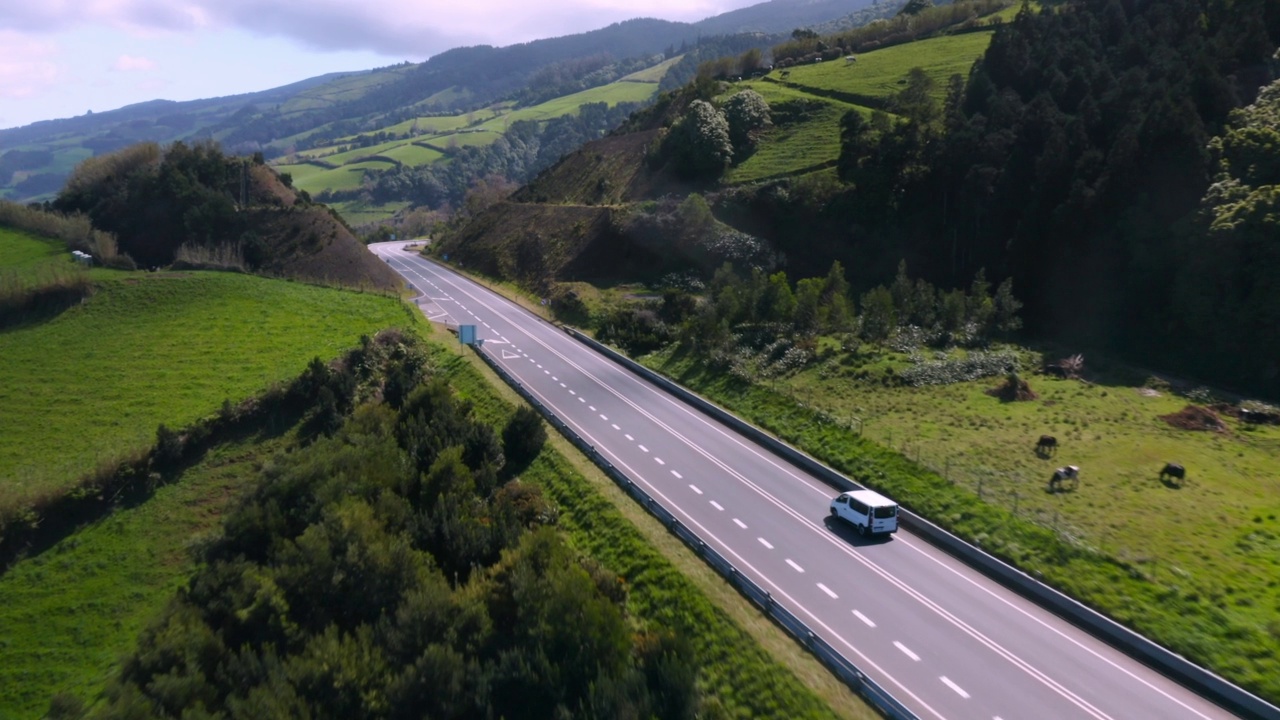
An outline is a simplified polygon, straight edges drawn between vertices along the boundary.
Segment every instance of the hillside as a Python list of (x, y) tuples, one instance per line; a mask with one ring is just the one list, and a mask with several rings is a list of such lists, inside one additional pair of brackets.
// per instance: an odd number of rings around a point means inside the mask
[(400, 286), (399, 278), (360, 243), (341, 220), (328, 209), (312, 203), (257, 158), (252, 161), (224, 156), (216, 146), (175, 143), (162, 151), (156, 144), (142, 143), (80, 164), (52, 205), (58, 212), (87, 214), (97, 229), (114, 234), (121, 254), (146, 267), (167, 266), (225, 268), (347, 286), (394, 290)]

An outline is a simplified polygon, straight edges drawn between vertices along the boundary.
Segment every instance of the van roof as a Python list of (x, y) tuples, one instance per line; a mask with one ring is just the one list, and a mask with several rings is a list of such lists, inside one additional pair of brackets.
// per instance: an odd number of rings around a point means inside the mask
[(847, 491), (842, 494), (858, 500), (872, 507), (891, 506), (897, 506), (896, 502), (874, 491), (866, 489)]

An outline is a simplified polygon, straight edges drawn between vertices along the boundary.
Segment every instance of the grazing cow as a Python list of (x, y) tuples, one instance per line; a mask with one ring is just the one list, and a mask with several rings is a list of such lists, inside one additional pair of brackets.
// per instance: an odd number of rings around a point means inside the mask
[(1036, 447), (1037, 455), (1047, 456), (1057, 451), (1058, 443), (1056, 437), (1048, 435), (1041, 435)]
[(1049, 482), (1049, 491), (1058, 491), (1063, 489), (1063, 484), (1067, 481), (1072, 481), (1073, 485), (1078, 484), (1079, 478), (1079, 467), (1070, 465), (1056, 469)]
[(1182, 465), (1175, 463), (1166, 463), (1160, 474), (1160, 480), (1165, 481), (1169, 478), (1175, 478), (1179, 481), (1185, 480), (1185, 469)]
[(1044, 374), (1048, 375), (1052, 375), (1062, 379), (1067, 379), (1069, 374), (1066, 368), (1056, 364), (1051, 365), (1046, 365), (1043, 369)]

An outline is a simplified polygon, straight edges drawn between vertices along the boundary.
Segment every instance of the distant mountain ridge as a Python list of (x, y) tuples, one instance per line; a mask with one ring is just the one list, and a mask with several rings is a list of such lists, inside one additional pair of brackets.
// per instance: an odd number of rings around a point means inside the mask
[(872, 5), (872, 0), (774, 0), (689, 24), (641, 17), (596, 30), (502, 47), (475, 46), (450, 49), (418, 64), (407, 63), (369, 70), (329, 74), (258, 92), (188, 101), (153, 100), (103, 112), (0, 130), (0, 197), (18, 201), (52, 196), (78, 161), (136, 143), (214, 139), (233, 152), (263, 151), (269, 158), (321, 132), (329, 138), (354, 135), (416, 116), (469, 111), (518, 94), (538, 72), (560, 65), (569, 66), (586, 58), (611, 58), (615, 63), (657, 61), (680, 48), (695, 47), (720, 35), (743, 32), (779, 34), (799, 26), (835, 20)]

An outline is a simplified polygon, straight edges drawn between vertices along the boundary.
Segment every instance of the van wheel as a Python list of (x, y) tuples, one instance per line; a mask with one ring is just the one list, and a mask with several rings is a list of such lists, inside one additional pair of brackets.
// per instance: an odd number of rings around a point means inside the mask
[(864, 537), (870, 535), (870, 525), (861, 525), (860, 528), (861, 533)]
[(830, 508), (830, 517), (835, 520), (839, 520), (839, 515), (836, 509), (832, 508), (831, 510)]

